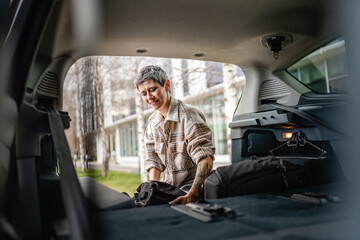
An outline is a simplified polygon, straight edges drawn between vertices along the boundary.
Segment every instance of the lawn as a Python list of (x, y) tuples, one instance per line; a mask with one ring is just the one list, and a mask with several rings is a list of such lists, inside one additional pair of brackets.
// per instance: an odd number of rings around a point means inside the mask
[(121, 192), (125, 192), (129, 194), (132, 198), (137, 188), (141, 183), (141, 179), (139, 174), (127, 173), (112, 171), (108, 171), (108, 173), (106, 177), (101, 176), (101, 170), (93, 169), (86, 169), (86, 171), (85, 172), (81, 172), (80, 168), (76, 168), (76, 170), (78, 177), (88, 176), (109, 187), (117, 191)]

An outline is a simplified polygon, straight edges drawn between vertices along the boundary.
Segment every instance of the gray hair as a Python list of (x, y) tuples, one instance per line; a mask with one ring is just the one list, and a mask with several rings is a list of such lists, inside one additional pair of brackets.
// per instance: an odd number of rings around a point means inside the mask
[(163, 87), (164, 86), (167, 79), (168, 79), (168, 75), (167, 74), (163, 69), (158, 66), (154, 65), (148, 65), (150, 66), (143, 67), (135, 80), (134, 83), (138, 90), (138, 85), (146, 81), (147, 80), (151, 79), (158, 83)]

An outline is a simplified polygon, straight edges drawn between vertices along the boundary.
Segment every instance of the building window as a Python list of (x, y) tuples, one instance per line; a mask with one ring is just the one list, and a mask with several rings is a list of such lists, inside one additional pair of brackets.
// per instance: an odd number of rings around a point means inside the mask
[(219, 95), (213, 96), (195, 102), (191, 104), (199, 108), (205, 115), (207, 122), (209, 126), (212, 131), (213, 139), (213, 143), (216, 149), (216, 154), (221, 155), (228, 154), (227, 143), (226, 122), (224, 108), (223, 94)]
[(133, 122), (120, 125), (119, 127), (120, 143), (120, 155), (123, 156), (137, 156), (138, 147), (137, 140), (137, 128), (136, 123), (134, 120)]

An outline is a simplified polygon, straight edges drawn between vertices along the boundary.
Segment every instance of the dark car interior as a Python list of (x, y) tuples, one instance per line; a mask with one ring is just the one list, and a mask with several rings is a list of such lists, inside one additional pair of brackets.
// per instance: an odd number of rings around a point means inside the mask
[[(8, 1), (4, 6), (7, 10), (2, 30), (2, 43), (0, 74), (0, 239), (227, 239), (357, 239), (359, 231), (356, 223), (359, 218), (357, 202), (359, 198), (358, 177), (358, 111), (358, 84), (353, 78), (359, 71), (356, 63), (359, 59), (357, 40), (360, 35), (356, 1), (287, 1), (283, 0), (205, 1), (143, 1), (107, 0), (101, 1), (49, 0)], [(91, 202), (76, 175), (64, 133), (72, 122), (63, 105), (63, 84), (67, 71), (77, 59), (87, 56), (144, 56), (206, 60), (235, 64), (241, 68), (246, 78), (246, 86), (230, 124), (232, 148), (231, 163), (238, 163), (253, 157), (278, 157), (306, 167), (309, 183), (306, 188), (290, 189), (280, 193), (269, 192), (208, 200), (212, 203), (226, 206), (235, 210), (239, 216), (233, 219), (223, 219), (210, 223), (204, 223), (173, 210), (168, 205), (134, 208), (116, 202), (120, 195), (102, 190), (106, 207), (95, 209), (89, 206)], [(328, 201), (315, 204), (292, 199), (287, 196), (310, 193)], [(332, 55), (326, 59), (328, 70), (318, 67), (317, 59), (326, 52)], [(339, 73), (331, 70), (347, 62)], [(95, 182), (93, 188), (100, 188)], [(115, 203), (106, 205), (115, 199)]]

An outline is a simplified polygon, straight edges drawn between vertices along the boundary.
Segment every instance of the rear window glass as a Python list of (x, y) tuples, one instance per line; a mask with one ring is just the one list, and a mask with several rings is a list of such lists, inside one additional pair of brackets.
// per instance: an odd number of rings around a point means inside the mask
[(346, 61), (346, 54), (345, 41), (342, 39), (336, 39), (306, 56), (288, 68), (288, 72), (294, 77), (312, 90), (319, 93), (343, 93), (348, 91), (347, 86), (347, 77), (348, 77)]

